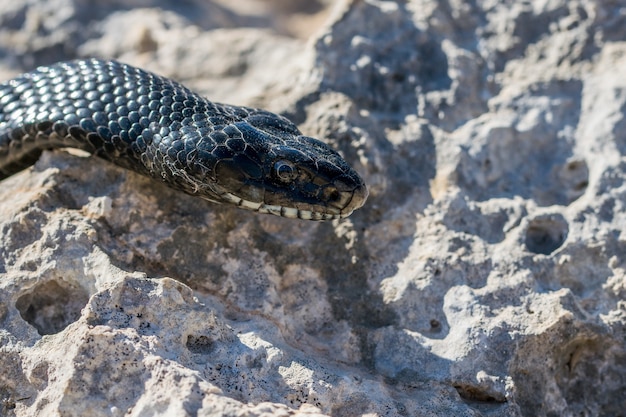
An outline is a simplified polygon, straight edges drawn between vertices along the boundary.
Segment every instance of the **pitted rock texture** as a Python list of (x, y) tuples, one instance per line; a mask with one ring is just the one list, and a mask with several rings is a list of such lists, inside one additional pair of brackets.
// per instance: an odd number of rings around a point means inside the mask
[[(0, 5), (0, 75), (5, 78), (53, 61), (94, 55), (121, 60), (179, 80), (213, 100), (265, 107), (290, 117), (307, 134), (331, 143), (365, 178), (371, 190), (368, 203), (346, 220), (332, 223), (301, 222), (245, 212), (195, 199), (98, 159), (61, 151), (45, 152), (35, 166), (0, 182), (0, 416), (215, 416), (219, 415), (542, 416), (618, 416), (626, 410), (626, 128), (626, 9), (620, 2), (576, 0), (514, 2), (392, 1), (360, 0), (333, 2), (244, 2), (232, 9), (227, 2), (92, 2), (31, 0)], [(310, 23), (329, 16), (306, 40), (283, 19), (295, 10)]]

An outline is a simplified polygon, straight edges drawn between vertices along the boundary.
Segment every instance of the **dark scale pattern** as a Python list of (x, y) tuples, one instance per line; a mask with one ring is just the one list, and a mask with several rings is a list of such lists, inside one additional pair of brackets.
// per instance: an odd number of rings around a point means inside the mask
[(233, 204), (243, 208), (284, 216), (318, 220), (344, 217), (363, 204), (367, 196), (367, 190), (361, 178), (336, 152), (320, 141), (301, 135), (297, 127), (285, 118), (263, 110), (213, 103), (197, 95), (176, 82), (119, 62), (93, 59), (67, 62), (39, 68), (0, 85), (0, 180), (33, 164), (45, 148), (73, 147), (85, 150), (125, 168), (153, 177), (176, 189), (216, 202)]

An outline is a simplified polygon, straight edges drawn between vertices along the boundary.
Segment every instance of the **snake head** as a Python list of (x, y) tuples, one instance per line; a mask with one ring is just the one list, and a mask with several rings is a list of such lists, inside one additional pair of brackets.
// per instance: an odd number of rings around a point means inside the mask
[(268, 211), (288, 217), (322, 220), (347, 217), (356, 209), (362, 206), (366, 200), (368, 192), (363, 180), (347, 163), (340, 155), (323, 142), (313, 138), (300, 135), (274, 147), (267, 154), (272, 156), (268, 161), (268, 174), (264, 185), (265, 189), (264, 202)]
[(302, 135), (290, 121), (266, 111), (231, 125), (232, 129), (224, 130), (231, 137), (224, 141), (220, 153), (224, 154), (213, 165), (212, 174), (216, 192), (219, 196), (219, 201), (234, 204), (242, 208), (286, 217), (313, 220), (329, 220), (347, 217), (356, 209), (363, 205), (368, 195), (367, 187), (362, 179), (337, 152), (321, 141)]

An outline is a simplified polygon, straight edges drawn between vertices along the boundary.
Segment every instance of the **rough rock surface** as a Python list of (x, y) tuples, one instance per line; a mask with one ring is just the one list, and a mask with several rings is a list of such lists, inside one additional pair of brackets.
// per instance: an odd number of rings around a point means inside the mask
[[(99, 160), (58, 151), (45, 153), (35, 166), (0, 183), (0, 416), (184, 416), (243, 415), (520, 416), (617, 416), (626, 411), (626, 6), (606, 0), (458, 1), (417, 0), (404, 2), (365, 0), (337, 2), (329, 15), (321, 2), (304, 1), (241, 2), (249, 6), (229, 9), (226, 2), (30, 0), (0, 4), (0, 74), (3, 79), (41, 64), (90, 55), (117, 58), (178, 79), (215, 100), (263, 106), (291, 117), (306, 133), (332, 143), (364, 175), (372, 193), (366, 207), (339, 223), (300, 222), (250, 213), (197, 200)], [(280, 16), (293, 17), (299, 5), (306, 9), (298, 18), (329, 16), (326, 25), (306, 32), (308, 39), (293, 37)]]

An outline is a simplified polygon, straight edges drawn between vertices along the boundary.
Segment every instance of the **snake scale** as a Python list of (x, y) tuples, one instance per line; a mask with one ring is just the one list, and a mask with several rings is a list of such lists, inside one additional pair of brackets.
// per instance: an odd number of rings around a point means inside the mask
[(368, 192), (363, 180), (338, 153), (321, 141), (302, 135), (296, 126), (284, 117), (259, 109), (214, 103), (194, 93), (177, 82), (117, 61), (89, 59), (64, 62), (40, 68), (0, 84), (0, 180), (33, 164), (45, 149), (72, 147), (84, 150), (120, 166), (162, 181), (170, 187), (214, 202), (231, 204), (245, 209), (292, 218), (327, 220), (346, 217), (365, 203)]

